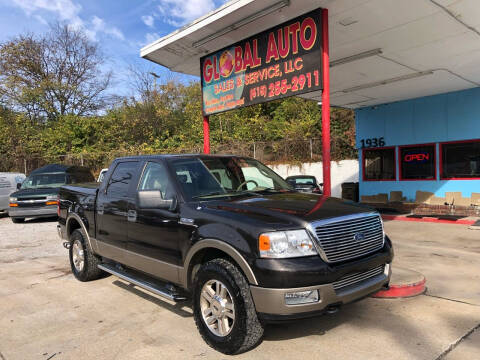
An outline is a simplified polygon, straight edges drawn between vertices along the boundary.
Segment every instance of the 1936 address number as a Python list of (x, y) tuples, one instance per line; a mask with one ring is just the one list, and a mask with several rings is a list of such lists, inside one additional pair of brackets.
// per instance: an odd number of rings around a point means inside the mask
[(379, 137), (381, 138), (374, 138), (362, 139), (360, 140), (361, 146), (361, 148), (380, 147), (381, 147), (385, 146), (385, 142), (384, 137)]

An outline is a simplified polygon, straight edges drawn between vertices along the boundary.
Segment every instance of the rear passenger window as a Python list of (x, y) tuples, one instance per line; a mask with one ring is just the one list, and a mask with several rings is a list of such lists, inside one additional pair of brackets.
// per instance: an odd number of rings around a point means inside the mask
[(122, 195), (126, 196), (128, 193), (129, 186), (131, 182), (136, 171), (138, 165), (138, 161), (130, 161), (128, 162), (120, 162), (116, 167), (110, 179), (108, 184), (107, 193), (111, 195)]

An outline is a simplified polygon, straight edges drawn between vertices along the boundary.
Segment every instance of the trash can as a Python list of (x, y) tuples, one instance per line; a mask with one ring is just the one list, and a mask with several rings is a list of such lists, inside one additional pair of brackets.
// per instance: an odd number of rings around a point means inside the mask
[(359, 200), (359, 183), (357, 182), (345, 182), (347, 183), (342, 183), (342, 199), (350, 200), (356, 202), (360, 201)]

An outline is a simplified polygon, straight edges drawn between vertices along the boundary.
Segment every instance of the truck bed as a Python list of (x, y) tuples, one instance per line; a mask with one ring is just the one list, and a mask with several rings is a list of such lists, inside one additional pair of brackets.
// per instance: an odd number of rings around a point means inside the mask
[(100, 183), (96, 182), (92, 182), (88, 183), (83, 183), (66, 185), (62, 186), (62, 190), (63, 188), (69, 192), (78, 193), (86, 195), (95, 195), (100, 185)]

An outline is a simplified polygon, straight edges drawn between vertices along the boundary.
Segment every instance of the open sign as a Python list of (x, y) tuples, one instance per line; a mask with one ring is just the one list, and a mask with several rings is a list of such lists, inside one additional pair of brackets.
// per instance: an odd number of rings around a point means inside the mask
[(427, 161), (430, 160), (430, 154), (426, 152), (417, 152), (415, 153), (409, 153), (404, 156), (404, 161), (407, 162), (422, 162), (422, 163)]

